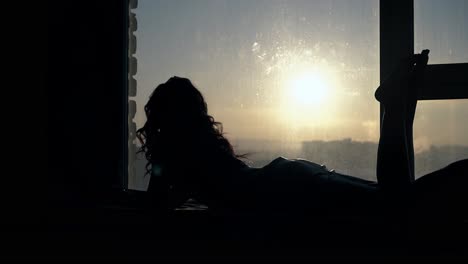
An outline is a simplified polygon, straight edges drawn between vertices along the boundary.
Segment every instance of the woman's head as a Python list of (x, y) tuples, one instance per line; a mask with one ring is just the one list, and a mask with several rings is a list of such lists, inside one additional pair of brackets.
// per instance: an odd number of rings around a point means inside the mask
[(208, 114), (207, 105), (200, 91), (193, 85), (189, 79), (177, 77), (172, 77), (165, 83), (158, 85), (151, 95), (149, 100), (144, 108), (147, 119), (143, 127), (137, 131), (137, 135), (142, 145), (141, 152), (145, 152), (146, 157), (148, 161), (148, 170), (152, 163), (163, 162), (173, 157), (172, 151), (182, 151), (184, 155), (188, 153), (195, 154), (206, 155), (215, 152), (221, 152), (230, 156), (235, 157), (232, 147), (228, 141), (222, 134), (222, 127), (221, 123), (215, 121), (213, 117)]
[(202, 95), (194, 86), (189, 79), (176, 77), (172, 77), (165, 83), (158, 85), (151, 95), (149, 100), (144, 109), (147, 117), (147, 122), (145, 125), (164, 133), (166, 129), (173, 133), (181, 129), (189, 127), (193, 125), (199, 125), (207, 117), (207, 105)]

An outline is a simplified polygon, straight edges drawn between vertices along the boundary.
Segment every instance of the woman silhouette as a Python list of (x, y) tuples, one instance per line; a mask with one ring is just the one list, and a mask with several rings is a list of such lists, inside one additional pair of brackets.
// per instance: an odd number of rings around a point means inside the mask
[[(246, 165), (234, 151), (229, 141), (223, 136), (221, 123), (217, 122), (208, 113), (207, 105), (202, 95), (187, 78), (172, 77), (167, 82), (157, 86), (144, 108), (147, 120), (143, 127), (137, 131), (137, 135), (142, 144), (141, 151), (145, 153), (147, 161), (147, 173), (152, 174), (148, 190), (151, 195), (154, 206), (172, 209), (179, 206), (191, 197), (213, 209), (256, 209), (272, 207), (286, 209), (294, 209), (306, 207), (327, 207), (339, 204), (344, 206), (372, 201), (380, 193), (404, 193), (411, 189), (414, 170), (414, 159), (412, 139), (412, 128), (417, 99), (416, 97), (423, 72), (428, 60), (428, 51), (424, 51), (402, 62), (398, 68), (376, 91), (376, 98), (384, 105), (384, 114), (379, 143), (377, 169), (378, 183), (364, 180), (330, 171), (325, 167), (306, 160), (278, 158), (262, 168), (252, 168)], [(446, 174), (460, 164), (451, 166), (422, 178), (440, 178), (439, 174)]]

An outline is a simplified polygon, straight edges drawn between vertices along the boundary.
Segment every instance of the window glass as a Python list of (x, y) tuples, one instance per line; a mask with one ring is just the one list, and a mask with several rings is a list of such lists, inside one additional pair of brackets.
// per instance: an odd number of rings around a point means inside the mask
[[(250, 166), (261, 167), (280, 155), (289, 158), (304, 158), (327, 166), (339, 172), (375, 181), (375, 168), (379, 127), (379, 105), (372, 94), (379, 83), (379, 10), (378, 1), (278, 1), (273, 0), (257, 1), (207, 0), (201, 1), (156, 1), (140, 0), (138, 7), (135, 11), (138, 22), (136, 56), (138, 60), (137, 83), (137, 112), (134, 120), (139, 129), (145, 122), (143, 107), (154, 88), (172, 76), (188, 77), (200, 89), (207, 101), (210, 114), (223, 123), (227, 138), (231, 141), (238, 153), (250, 153), (247, 161)], [(130, 188), (145, 190), (149, 177), (144, 178), (144, 159), (139, 155), (136, 160), (136, 173), (129, 181)]]

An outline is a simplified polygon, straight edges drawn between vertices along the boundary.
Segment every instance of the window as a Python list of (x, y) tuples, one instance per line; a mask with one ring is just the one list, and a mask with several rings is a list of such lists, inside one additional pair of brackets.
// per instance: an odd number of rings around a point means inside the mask
[[(423, 101), (419, 102), (415, 120), (414, 131), (416, 178), (445, 166), (454, 161), (468, 157), (468, 126), (464, 120), (468, 120), (468, 100), (447, 100)], [(444, 70), (448, 67), (453, 67), (452, 63), (468, 63), (468, 1), (464, 0), (443, 1), (439, 0), (414, 0), (414, 47), (417, 52), (426, 48), (431, 49), (429, 64), (446, 64), (451, 63), (452, 65), (438, 65), (439, 70)], [(432, 88), (439, 91), (451, 88), (445, 85), (440, 85)], [(443, 96), (435, 99), (451, 98), (449, 96)], [(464, 73), (458, 74), (465, 77), (467, 72), (465, 69)], [(440, 71), (436, 71), (435, 75), (440, 75)], [(465, 80), (465, 91), (468, 87)], [(450, 76), (446, 78), (454, 79)]]
[[(431, 49), (430, 63), (452, 63), (441, 65), (430, 65), (429, 84), (420, 99), (443, 99), (466, 98), (466, 54), (467, 40), (466, 21), (467, 1), (414, 1), (374, 1), (278, 1), (270, 0), (242, 1), (214, 0), (192, 1), (161, 1), (139, 0), (137, 8), (130, 13), (129, 64), (129, 167), (128, 188), (145, 190), (150, 178), (144, 176), (144, 157), (134, 155), (139, 143), (134, 138), (136, 128), (142, 126), (145, 120), (143, 107), (149, 95), (157, 85), (176, 75), (190, 78), (203, 93), (208, 103), (210, 114), (223, 123), (226, 134), (238, 153), (250, 153), (250, 166), (263, 166), (278, 156), (305, 158), (344, 173), (375, 181), (375, 170), (377, 143), (379, 136), (379, 106), (373, 95), (382, 75), (388, 74), (396, 60), (425, 48)], [(419, 176), (461, 158), (466, 158), (466, 129), (460, 120), (466, 119), (468, 112), (466, 100), (450, 101), (423, 101), (419, 103), (415, 126), (416, 171)], [(136, 7), (135, 1), (130, 1), (130, 5)]]
[(419, 177), (443, 167), (457, 160), (468, 158), (468, 126), (466, 122), (468, 119), (468, 100), (449, 100), (423, 101), (419, 102), (416, 114), (414, 128), (415, 162), (415, 176)]
[(430, 56), (430, 64), (460, 63), (468, 63), (468, 1), (464, 0), (453, 0), (449, 1), (439, 0), (414, 0), (414, 42), (415, 50), (419, 51), (425, 48), (431, 49)]
[[(150, 94), (157, 84), (164, 82), (170, 77), (176, 75), (190, 78), (203, 93), (208, 103), (210, 113), (223, 124), (227, 136), (239, 153), (251, 153), (248, 157), (251, 166), (260, 167), (279, 156), (304, 158), (323, 164), (340, 172), (374, 180), (378, 132), (378, 104), (372, 95), (379, 82), (378, 68), (379, 62), (378, 1), (217, 1), (141, 1), (134, 11), (138, 20), (138, 29), (135, 34), (139, 44), (135, 54), (138, 61), (138, 70), (135, 77), (138, 83), (137, 95), (131, 99), (136, 101), (136, 114), (134, 120), (136, 127), (141, 127), (145, 120), (142, 109)], [(129, 188), (146, 189), (147, 180), (143, 176), (144, 158), (138, 156), (135, 163), (136, 172), (129, 180)]]

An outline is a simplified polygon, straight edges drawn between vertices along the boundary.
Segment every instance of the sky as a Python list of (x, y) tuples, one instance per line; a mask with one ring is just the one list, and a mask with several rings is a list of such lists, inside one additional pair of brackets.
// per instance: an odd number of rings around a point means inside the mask
[[(138, 60), (137, 83), (137, 114), (135, 120), (139, 128), (145, 120), (142, 108), (155, 87), (173, 76), (189, 77), (207, 98), (209, 113), (223, 123), (228, 139), (261, 139), (295, 143), (307, 140), (332, 140), (346, 138), (363, 141), (378, 141), (379, 105), (372, 96), (379, 82), (379, 5), (377, 0), (319, 1), (286, 1), (178, 0), (166, 1), (140, 0), (136, 12), (138, 23), (136, 56)], [(447, 63), (468, 62), (468, 0), (415, 0), (415, 51), (430, 48), (430, 63)], [(468, 145), (468, 122), (459, 122), (468, 119), (468, 100), (420, 102), (415, 123), (415, 143), (417, 149), (427, 148), (431, 144), (457, 144)]]

